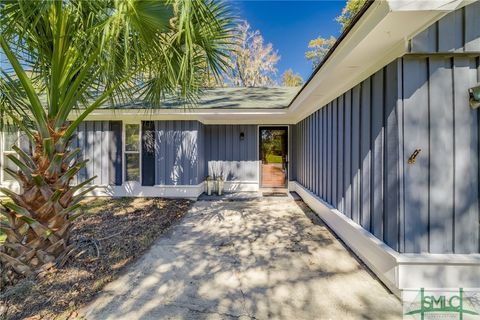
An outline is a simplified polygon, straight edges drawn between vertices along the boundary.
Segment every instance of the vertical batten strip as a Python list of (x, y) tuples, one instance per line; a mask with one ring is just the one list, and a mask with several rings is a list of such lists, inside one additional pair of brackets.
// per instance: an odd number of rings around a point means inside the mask
[(350, 218), (352, 217), (351, 210), (351, 157), (352, 159), (351, 152), (351, 103), (352, 99), (351, 91), (348, 91), (344, 96), (344, 133), (345, 137), (344, 152), (344, 173), (343, 177), (344, 181), (344, 189), (343, 191), (345, 200), (343, 213)]
[(337, 122), (338, 134), (337, 138), (338, 144), (337, 143), (338, 156), (337, 179), (337, 198), (338, 208), (340, 212), (344, 212), (344, 159), (344, 143), (345, 145), (344, 136), (344, 129), (345, 131), (344, 122), (344, 102), (343, 95), (338, 98), (338, 115)]
[(352, 89), (352, 124), (351, 157), (351, 165), (352, 169), (351, 173), (352, 193), (352, 220), (360, 224), (360, 214), (359, 191), (359, 172), (360, 128), (360, 86), (358, 85)]
[(332, 204), (334, 207), (338, 207), (337, 194), (337, 181), (338, 177), (337, 170), (338, 166), (337, 151), (338, 147), (337, 140), (337, 111), (338, 109), (337, 100), (332, 101), (332, 117), (331, 119), (332, 125), (332, 180), (331, 190), (332, 198)]

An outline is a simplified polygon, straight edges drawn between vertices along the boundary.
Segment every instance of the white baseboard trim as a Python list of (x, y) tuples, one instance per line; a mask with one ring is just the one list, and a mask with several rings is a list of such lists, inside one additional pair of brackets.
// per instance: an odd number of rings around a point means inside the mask
[(288, 191), (290, 192), (294, 192), (296, 187), (297, 182), (295, 181), (288, 181)]
[[(167, 185), (141, 186), (137, 183), (125, 183), (121, 186), (99, 186), (88, 196), (102, 196), (125, 197), (157, 197), (180, 198), (184, 198), (195, 199), (207, 190), (204, 182), (197, 185)], [(224, 192), (234, 192), (259, 191), (259, 185), (258, 181), (224, 181)]]
[[(156, 197), (179, 198), (197, 199), (205, 190), (205, 183), (203, 182), (197, 185), (166, 185), (142, 186), (135, 182), (126, 182), (122, 186), (102, 185), (98, 185), (97, 188), (85, 196), (106, 197)], [(224, 192), (253, 192), (259, 190), (259, 181), (224, 181)], [(2, 186), (16, 192), (20, 192), (18, 183), (12, 183), (10, 184), (3, 184)]]
[(454, 288), (480, 288), (480, 254), (402, 254), (397, 252), (378, 239), (359, 225), (325, 202), (295, 181), (289, 181), (289, 187), (290, 191), (296, 191), (306, 204), (314, 211), (377, 276), (397, 297), (401, 298), (404, 292), (417, 291), (421, 288), (449, 289)]
[(197, 185), (166, 185), (142, 186), (137, 183), (125, 183), (121, 186), (99, 186), (86, 196), (95, 196), (100, 197), (104, 196), (119, 197), (155, 197), (197, 199), (204, 191), (204, 184), (203, 182)]
[(227, 192), (251, 192), (258, 191), (259, 189), (259, 182), (257, 181), (225, 181), (224, 184), (224, 191)]

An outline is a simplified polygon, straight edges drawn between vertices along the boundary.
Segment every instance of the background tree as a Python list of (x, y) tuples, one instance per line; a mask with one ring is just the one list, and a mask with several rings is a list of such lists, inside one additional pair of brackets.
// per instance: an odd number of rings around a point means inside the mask
[(79, 157), (80, 150), (71, 148), (70, 144), (78, 126), (91, 112), (106, 102), (129, 102), (135, 98), (145, 99), (153, 107), (161, 107), (162, 98), (168, 94), (194, 102), (207, 70), (217, 75), (225, 71), (233, 26), (230, 11), (223, 3), (213, 0), (177, 0), (173, 1), (141, 0), (56, 1), (44, 0), (0, 0), (0, 47), (8, 60), (11, 70), (0, 70), (0, 116), (2, 127), (12, 123), (25, 134), (33, 148), (32, 154), (14, 146), (15, 153), (7, 156), (19, 170), (5, 169), (6, 173), (15, 178), (22, 188), (18, 194), (4, 188), (0, 189), (11, 201), (2, 201), (0, 212), (7, 220), (0, 223), (0, 230), (8, 236), (0, 248), (0, 267), (3, 281), (10, 281), (18, 275), (24, 275), (46, 268), (55, 262), (64, 261), (76, 247), (68, 240), (72, 223), (80, 214), (80, 199), (94, 187), (88, 187), (95, 177), (73, 186), (73, 177), (84, 167), (87, 161)]
[(319, 37), (310, 41), (308, 45), (309, 50), (305, 53), (305, 57), (312, 62), (314, 68), (316, 68), (322, 61), (330, 49), (336, 42), (336, 37), (331, 36), (327, 39), (325, 38)]
[[(333, 35), (328, 38), (319, 37), (310, 41), (307, 47), (312, 50), (306, 51), (305, 55), (308, 60), (312, 61), (313, 68), (316, 68), (322, 61), (330, 49), (335, 43), (336, 39)], [(342, 11), (341, 15), (335, 19), (341, 26), (341, 30), (344, 31), (351, 22), (352, 20), (365, 4), (367, 0), (348, 0), (345, 6)]]
[(298, 73), (294, 73), (292, 69), (287, 69), (282, 76), (282, 85), (288, 87), (292, 87), (301, 86), (303, 83), (303, 78)]
[(361, 9), (365, 4), (367, 0), (348, 0), (345, 6), (342, 11), (341, 15), (336, 18), (336, 21), (340, 23), (341, 25), (342, 31), (345, 30), (355, 16)]
[(233, 86), (242, 87), (257, 87), (275, 85), (274, 77), (278, 71), (275, 66), (281, 57), (274, 51), (271, 42), (264, 46), (264, 40), (259, 31), (251, 31), (249, 24), (245, 20), (238, 28), (238, 33), (230, 60), (230, 67), (226, 76)]

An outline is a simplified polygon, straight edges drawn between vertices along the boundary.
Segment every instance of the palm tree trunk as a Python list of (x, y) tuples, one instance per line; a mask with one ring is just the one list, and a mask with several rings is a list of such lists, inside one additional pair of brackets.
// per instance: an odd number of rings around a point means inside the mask
[[(91, 191), (93, 187), (82, 190), (94, 177), (76, 186), (69, 185), (74, 176), (85, 166), (86, 162), (78, 158), (79, 149), (68, 150), (68, 145), (64, 148), (59, 147), (58, 141), (62, 135), (58, 132), (52, 134), (51, 142), (40, 143), (39, 135), (35, 136), (36, 146), (31, 156), (26, 153), (18, 147), (14, 147), (16, 155), (8, 155), (9, 159), (18, 166), (18, 171), (4, 169), (17, 180), (21, 187), (21, 192), (17, 194), (5, 188), (0, 189), (10, 200), (3, 203), (0, 209), (0, 214), (6, 217), (6, 223), (0, 224), (0, 230), (6, 234), (6, 240), (0, 247), (0, 261), (3, 272), (2, 283), (12, 283), (20, 276), (25, 276), (46, 269), (64, 258), (72, 248), (69, 239), (73, 220), (79, 216), (77, 212), (80, 206), (79, 202), (85, 193)], [(58, 150), (54, 150), (50, 145), (57, 146)]]

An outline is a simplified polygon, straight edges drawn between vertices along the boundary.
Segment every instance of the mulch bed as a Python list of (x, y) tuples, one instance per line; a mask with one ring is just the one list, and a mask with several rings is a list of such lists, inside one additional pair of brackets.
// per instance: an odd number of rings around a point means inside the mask
[(71, 240), (76, 242), (83, 249), (78, 251), (78, 256), (69, 260), (61, 269), (54, 270), (42, 278), (25, 278), (12, 287), (0, 288), (0, 319), (75, 319), (78, 315), (75, 311), (92, 300), (95, 295), (109, 282), (117, 278), (125, 266), (140, 257), (164, 231), (187, 212), (193, 202), (186, 200), (152, 199), (138, 198), (92, 198), (85, 201), (84, 205), (85, 215), (78, 219), (72, 232)]

